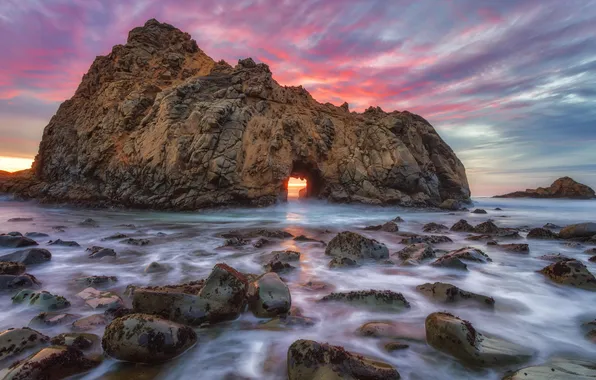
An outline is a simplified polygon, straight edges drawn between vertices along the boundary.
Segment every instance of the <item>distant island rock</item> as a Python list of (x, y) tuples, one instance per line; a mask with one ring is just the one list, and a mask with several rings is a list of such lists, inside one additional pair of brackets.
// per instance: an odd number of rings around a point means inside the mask
[(147, 208), (188, 210), (227, 205), (268, 205), (287, 198), (287, 181), (290, 176), (305, 177), (308, 182), (306, 196), (338, 201), (411, 206), (436, 206), (448, 199), (467, 201), (470, 193), (464, 165), (426, 119), (407, 111), (384, 112), (380, 107), (370, 107), (362, 113), (350, 112), (347, 102), (340, 106), (319, 103), (302, 87), (282, 87), (273, 79), (269, 66), (242, 58), (235, 67), (207, 56), (187, 34), (170, 25), (150, 19), (145, 25), (131, 30), (126, 45), (116, 45), (109, 55), (96, 57), (72, 98), (63, 103), (44, 131), (38, 154), (31, 170), (0, 180), (0, 191), (45, 201)]
[(588, 186), (577, 182), (569, 177), (563, 177), (558, 179), (546, 188), (540, 187), (536, 189), (528, 189), (524, 191), (519, 191), (507, 194), (494, 196), (496, 198), (557, 198), (580, 199), (592, 199), (596, 198), (596, 194), (594, 190)]

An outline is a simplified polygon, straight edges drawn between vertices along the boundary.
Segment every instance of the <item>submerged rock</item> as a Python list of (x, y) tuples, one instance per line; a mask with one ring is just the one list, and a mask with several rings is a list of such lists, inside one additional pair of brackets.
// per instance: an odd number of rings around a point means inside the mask
[(442, 235), (424, 235), (410, 234), (399, 242), (407, 245), (414, 244), (424, 243), (431, 244), (435, 244), (452, 243), (453, 241), (452, 239), (446, 236)]
[(426, 297), (431, 299), (436, 302), (446, 304), (473, 304), (485, 307), (493, 308), (495, 303), (494, 298), (466, 291), (459, 288), (451, 284), (439, 282), (435, 282), (434, 284), (428, 283), (417, 286), (416, 289), (418, 291)]
[(42, 329), (71, 323), (75, 320), (81, 316), (66, 313), (52, 312), (42, 312), (36, 316), (29, 322), (29, 326), (32, 327)]
[(549, 229), (545, 228), (534, 228), (529, 231), (527, 237), (529, 239), (556, 239), (559, 237), (557, 233), (553, 232)]
[(389, 258), (389, 252), (386, 246), (373, 239), (370, 239), (356, 233), (346, 231), (340, 233), (333, 238), (328, 244), (325, 251), (326, 255), (338, 257), (344, 257), (352, 259), (356, 261), (366, 259), (380, 260)]
[(362, 291), (339, 292), (330, 294), (322, 298), (319, 302), (339, 302), (358, 307), (371, 308), (375, 310), (396, 312), (400, 312), (410, 308), (410, 304), (402, 294), (387, 290), (360, 290)]
[(444, 312), (437, 312), (429, 315), (425, 320), (426, 337), (428, 344), (438, 350), (448, 354), (466, 363), (485, 367), (490, 366), (498, 366), (525, 362), (531, 358), (534, 352), (527, 348), (499, 338), (485, 335), (475, 329), (471, 323)]
[(558, 229), (563, 228), (560, 226), (555, 224), (548, 222), (550, 223), (546, 223), (543, 227), (543, 228), (550, 229)]
[(572, 259), (559, 253), (557, 254), (550, 254), (539, 256), (538, 259), (555, 262), (562, 261), (572, 260)]
[(94, 334), (84, 333), (62, 333), (57, 336), (53, 337), (50, 342), (52, 345), (72, 347), (81, 350), (89, 350), (94, 346), (98, 346), (100, 341), (100, 337)]
[(357, 267), (361, 265), (356, 261), (350, 258), (344, 257), (335, 257), (329, 262), (328, 267), (331, 269)]
[(390, 221), (381, 225), (369, 226), (364, 228), (364, 230), (382, 231), (387, 232), (396, 232), (400, 231), (398, 226), (394, 221)]
[(352, 379), (385, 380), (400, 379), (399, 372), (389, 364), (346, 351), (343, 347), (324, 344), (309, 340), (297, 340), (289, 347), (287, 357), (287, 372), (288, 380), (339, 379)]
[(29, 274), (25, 273), (20, 275), (12, 275), (6, 274), (0, 275), (0, 291), (13, 290), (25, 288), (29, 289), (32, 288), (38, 288), (41, 284), (35, 277)]
[(35, 232), (27, 232), (26, 234), (25, 232), (25, 236), (29, 238), (40, 238), (49, 237), (49, 235), (45, 233)]
[(26, 269), (25, 265), (19, 262), (13, 262), (7, 261), (9, 262), (0, 261), (0, 275), (19, 275), (24, 273)]
[(500, 228), (493, 223), (493, 222), (489, 220), (474, 227), (474, 231), (475, 233), (486, 234), (495, 234), (500, 232)]
[(432, 265), (430, 266), (462, 270), (467, 270), (467, 265), (458, 258), (454, 256), (445, 255), (445, 256), (440, 257), (429, 265)]
[(386, 321), (375, 321), (373, 322), (368, 322), (362, 325), (358, 330), (358, 334), (366, 337), (370, 337), (386, 339), (395, 339), (417, 341), (425, 341), (425, 332), (424, 327), (417, 323), (408, 322)]
[(529, 245), (527, 244), (495, 244), (498, 248), (508, 252), (519, 253), (528, 253), (530, 252)]
[(128, 239), (121, 240), (120, 243), (125, 244), (137, 246), (143, 246), (148, 245), (152, 242), (150, 240), (146, 239), (126, 238)]
[(83, 221), (79, 223), (79, 226), (86, 227), (99, 227), (99, 223), (93, 219), (92, 218), (88, 218)]
[(100, 259), (104, 257), (116, 257), (117, 255), (115, 251), (113, 249), (94, 246), (94, 247), (87, 248), (87, 251), (89, 251), (88, 257), (92, 259)]
[(89, 316), (78, 319), (72, 323), (72, 329), (76, 331), (91, 331), (104, 326), (108, 324), (108, 318), (103, 314), (94, 314)]
[(0, 235), (0, 247), (12, 248), (16, 248), (39, 245), (33, 240), (26, 237), (20, 236)]
[(588, 270), (584, 264), (577, 260), (572, 259), (568, 260), (562, 260), (554, 263), (540, 270), (539, 272), (554, 282), (564, 285), (568, 285), (588, 290), (596, 291), (596, 278)]
[(47, 244), (52, 245), (69, 247), (80, 247), (80, 245), (75, 241), (65, 241), (60, 239), (56, 239), (58, 240), (51, 241)]
[(556, 358), (544, 364), (526, 367), (505, 375), (501, 380), (584, 380), (596, 378), (596, 362), (591, 362), (575, 359), (568, 359)]
[(439, 233), (441, 232), (449, 229), (447, 226), (440, 224), (432, 222), (428, 223), (423, 226), (423, 231), (429, 233)]
[(117, 295), (111, 292), (104, 291), (100, 291), (91, 287), (89, 287), (78, 293), (76, 296), (84, 300), (87, 305), (94, 309), (112, 309), (124, 306), (121, 298)]
[(483, 209), (476, 209), (472, 211), (471, 212), (471, 213), (480, 214), (487, 214), (487, 211)]
[(85, 276), (87, 277), (82, 277), (75, 280), (76, 283), (82, 285), (86, 287), (103, 286), (108, 286), (113, 284), (117, 282), (118, 280), (116, 276)]
[(474, 232), (474, 227), (465, 220), (461, 219), (450, 228), (451, 231), (458, 232)]
[(582, 223), (578, 224), (575, 224), (567, 226), (560, 230), (559, 235), (560, 238), (565, 239), (579, 238), (588, 239), (595, 235), (596, 235), (596, 223)]
[(51, 260), (51, 253), (45, 249), (35, 248), (20, 250), (0, 257), (0, 262), (15, 262), (23, 264), (27, 266), (31, 265), (40, 264)]
[(132, 314), (116, 319), (107, 326), (102, 341), (102, 346), (106, 354), (115, 359), (138, 363), (146, 363), (150, 364), (168, 361), (182, 354), (197, 343), (197, 336), (192, 328), (164, 319), (152, 315), (138, 314)]
[(404, 248), (395, 254), (406, 264), (411, 265), (419, 265), (423, 260), (431, 259), (436, 257), (434, 252), (432, 248), (429, 244), (425, 243), (420, 243), (416, 244), (412, 244)]
[(453, 211), (458, 211), (463, 209), (464, 208), (463, 204), (459, 200), (451, 199), (445, 199), (439, 206), (440, 209), (448, 210)]
[(29, 305), (42, 309), (46, 311), (58, 310), (70, 307), (70, 302), (64, 298), (64, 297), (52, 294), (46, 291), (36, 292), (29, 290), (23, 290), (11, 298), (14, 303), (29, 303)]
[(466, 247), (456, 250), (450, 251), (446, 254), (437, 260), (445, 263), (449, 261), (454, 258), (465, 261), (479, 262), (481, 263), (492, 262), (492, 259), (481, 250), (473, 247)]
[(150, 274), (153, 273), (160, 273), (167, 272), (171, 269), (168, 265), (159, 263), (160, 262), (152, 262), (144, 269), (144, 273)]
[(0, 332), (0, 360), (4, 360), (8, 357), (18, 354), (24, 351), (44, 344), (48, 342), (50, 338), (28, 327), (21, 328), (11, 328)]
[(29, 222), (34, 220), (33, 218), (25, 217), (14, 217), (16, 218), (12, 218), (8, 219), (8, 222)]
[(101, 241), (118, 240), (128, 238), (128, 235), (121, 233), (116, 233), (109, 236), (102, 238)]
[(291, 303), (291, 295), (288, 287), (280, 278), (276, 273), (266, 273), (258, 278), (249, 285), (248, 294), (248, 301), (249, 307), (255, 316), (262, 318), (273, 317), (286, 314), (290, 311)]
[(85, 373), (100, 364), (100, 360), (95, 360), (85, 357), (81, 351), (73, 347), (59, 346), (52, 346), (43, 349), (37, 353), (25, 359), (12, 364), (10, 367), (0, 371), (0, 378), (7, 380), (25, 379), (30, 380), (63, 379), (78, 374)]

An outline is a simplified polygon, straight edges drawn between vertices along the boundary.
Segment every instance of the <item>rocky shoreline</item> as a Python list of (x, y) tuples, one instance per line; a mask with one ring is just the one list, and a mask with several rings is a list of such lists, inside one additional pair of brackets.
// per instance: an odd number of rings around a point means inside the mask
[(519, 191), (502, 195), (495, 196), (495, 198), (535, 198), (558, 199), (596, 199), (596, 192), (588, 186), (577, 182), (569, 177), (562, 177), (553, 182), (549, 187), (545, 188), (540, 187), (536, 189), (528, 189), (524, 191)]
[[(314, 292), (316, 306), (387, 313), (397, 316), (419, 308), (416, 301), (395, 290), (379, 288), (345, 292), (320, 279), (300, 280), (303, 262), (301, 251), (266, 249), (288, 241), (323, 249), (330, 271), (348, 271), (365, 267), (387, 270), (436, 268), (447, 276), (478, 270), (494, 261), (480, 246), (494, 247), (514, 255), (528, 255), (534, 245), (544, 241), (558, 241), (567, 245), (596, 245), (596, 223), (581, 223), (560, 227), (550, 224), (533, 228), (505, 228), (490, 219), (474, 224), (462, 219), (450, 226), (434, 222), (419, 225), (416, 232), (401, 230), (405, 221), (398, 217), (383, 224), (345, 231), (310, 232), (311, 236), (295, 235), (288, 231), (268, 228), (253, 228), (223, 232), (218, 236), (221, 252), (259, 251), (252, 258), (262, 269), (257, 273), (243, 273), (222, 262), (216, 264), (205, 278), (167, 285), (127, 286), (123, 293), (112, 289), (120, 283), (116, 276), (97, 275), (75, 278), (73, 284), (78, 293), (69, 299), (50, 291), (32, 274), (56, 258), (51, 248), (85, 250), (75, 241), (56, 238), (68, 226), (57, 226), (50, 234), (13, 232), (0, 235), (0, 248), (15, 250), (0, 256), (0, 291), (12, 294), (13, 307), (31, 308), (40, 312), (24, 327), (15, 326), (0, 333), (0, 360), (20, 359), (0, 372), (0, 379), (44, 379), (49, 373), (54, 380), (88, 372), (108, 358), (131, 363), (161, 363), (173, 360), (209, 339), (209, 331), (231, 328), (230, 323), (239, 323), (244, 328), (266, 331), (309, 331), (320, 323), (314, 311), (294, 306), (292, 292)], [(466, 368), (495, 368), (503, 372), (503, 379), (540, 379), (546, 368), (550, 369), (549, 379), (578, 379), (596, 376), (596, 364), (582, 361), (554, 359), (552, 363), (532, 364), (537, 350), (511, 341), (505, 336), (494, 336), (483, 331), (482, 323), (466, 320), (444, 309), (499, 311), (499, 300), (443, 281), (415, 285), (415, 292), (437, 307), (421, 325), (409, 327), (402, 319), (364, 322), (354, 334), (376, 340), (386, 354), (408, 350), (411, 344), (423, 342), (431, 349), (453, 358)], [(372, 357), (323, 341), (299, 338), (287, 347), (285, 370), (288, 379), (339, 378), (400, 379), (399, 369), (377, 357)], [(581, 259), (550, 255), (538, 272), (550, 286), (595, 292), (596, 279)], [(120, 259), (120, 253), (109, 247), (93, 246), (88, 248), (86, 262), (113, 265)], [(100, 240), (135, 247), (152, 246), (167, 235), (150, 239), (115, 233)], [(148, 276), (169, 272), (168, 264), (154, 262), (143, 270)], [(75, 225), (82, 231), (97, 229), (100, 223), (86, 218)], [(442, 249), (456, 238), (463, 238), (472, 245)], [(35, 223), (31, 217), (11, 218), (13, 226)], [(401, 250), (392, 252), (383, 241), (400, 240)], [(596, 329), (586, 320), (586, 339), (593, 340)], [(46, 334), (56, 328), (68, 330), (53, 336)], [(82, 316), (81, 310), (93, 310), (94, 314)], [(48, 249), (37, 247), (46, 240)]]

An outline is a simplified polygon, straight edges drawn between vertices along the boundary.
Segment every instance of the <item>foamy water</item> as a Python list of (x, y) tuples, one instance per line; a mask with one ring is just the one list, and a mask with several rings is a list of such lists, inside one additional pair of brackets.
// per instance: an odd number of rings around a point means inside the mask
[[(285, 379), (285, 357), (288, 346), (297, 339), (310, 339), (342, 346), (351, 351), (375, 357), (394, 365), (405, 379), (500, 379), (507, 368), (475, 371), (419, 341), (407, 341), (409, 348), (391, 353), (384, 351), (378, 340), (359, 336), (354, 332), (365, 322), (380, 320), (404, 321), (412, 324), (413, 335), (423, 332), (425, 316), (436, 311), (447, 310), (472, 322), (477, 329), (533, 348), (538, 351), (531, 363), (540, 363), (555, 355), (596, 358), (596, 346), (584, 338), (581, 323), (596, 318), (596, 293), (554, 285), (535, 272), (550, 263), (536, 258), (544, 254), (557, 253), (580, 259), (596, 274), (596, 265), (587, 261), (590, 256), (582, 252), (588, 247), (570, 248), (556, 241), (530, 241), (530, 255), (503, 252), (482, 242), (464, 241), (466, 234), (448, 233), (455, 243), (435, 246), (446, 250), (469, 246), (481, 247), (494, 261), (487, 264), (470, 264), (468, 273), (426, 266), (412, 267), (369, 265), (354, 269), (329, 270), (323, 245), (286, 240), (258, 249), (249, 245), (241, 249), (216, 249), (224, 243), (219, 233), (250, 228), (284, 229), (296, 236), (302, 234), (328, 242), (338, 231), (351, 230), (386, 243), (391, 254), (403, 248), (397, 234), (361, 230), (365, 226), (384, 223), (399, 215), (406, 221), (399, 224), (400, 231), (421, 233), (422, 225), (432, 221), (450, 226), (463, 217), (474, 225), (492, 218), (499, 227), (539, 227), (549, 222), (561, 225), (596, 220), (596, 201), (520, 200), (477, 198), (475, 206), (488, 210), (488, 215), (423, 211), (399, 208), (355, 205), (332, 205), (322, 202), (293, 202), (263, 209), (233, 209), (188, 213), (70, 209), (4, 200), (0, 202), (0, 232), (44, 232), (51, 236), (35, 240), (53, 253), (51, 262), (27, 268), (43, 285), (43, 289), (67, 297), (73, 305), (67, 312), (84, 315), (95, 314), (74, 297), (82, 288), (72, 283), (75, 278), (91, 275), (118, 276), (118, 283), (110, 289), (122, 295), (127, 285), (156, 285), (181, 283), (206, 277), (217, 262), (225, 262), (242, 272), (262, 273), (259, 255), (275, 250), (290, 249), (302, 252), (298, 270), (282, 276), (290, 286), (293, 305), (300, 307), (304, 315), (317, 320), (316, 326), (285, 331), (267, 331), (254, 328), (262, 321), (246, 313), (235, 321), (208, 329), (198, 329), (199, 343), (184, 355), (164, 365), (146, 370), (160, 379), (220, 379), (232, 374), (253, 379)], [(331, 284), (338, 290), (385, 289), (403, 293), (413, 306), (406, 313), (395, 314), (316, 303), (326, 292), (308, 292), (298, 285), (315, 278)], [(417, 285), (435, 281), (449, 282), (463, 289), (494, 297), (497, 307), (492, 311), (469, 307), (447, 307), (431, 303), (414, 290)], [(0, 298), (0, 329), (25, 326), (39, 311), (11, 303), (11, 294), (1, 293)], [(151, 240), (151, 245), (138, 247), (101, 239), (117, 232)], [(128, 368), (108, 358), (102, 365), (83, 378), (98, 379)], [(97, 245), (116, 249), (118, 257), (93, 260), (88, 258), (84, 248)], [(171, 268), (167, 273), (145, 274), (143, 269), (154, 260)], [(76, 241), (82, 246), (74, 248), (50, 246), (46, 242), (57, 238)], [(68, 325), (41, 331), (50, 337), (69, 330)], [(77, 226), (85, 218), (93, 218), (101, 226), (97, 228)], [(32, 217), (33, 222), (7, 223), (13, 217)], [(54, 226), (65, 226), (64, 232), (55, 231)], [(0, 248), (2, 255), (16, 250)], [(134, 228), (119, 225), (134, 224)], [(101, 336), (102, 328), (94, 332)]]

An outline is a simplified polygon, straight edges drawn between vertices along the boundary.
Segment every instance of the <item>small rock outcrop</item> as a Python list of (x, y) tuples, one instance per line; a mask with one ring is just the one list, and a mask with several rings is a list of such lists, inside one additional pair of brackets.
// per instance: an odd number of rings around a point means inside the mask
[(519, 191), (502, 195), (494, 196), (497, 198), (559, 198), (582, 199), (592, 199), (596, 198), (596, 194), (594, 190), (588, 186), (577, 182), (569, 177), (562, 177), (553, 182), (549, 187), (545, 188), (541, 187), (534, 189), (528, 189), (524, 191)]
[(559, 237), (558, 234), (546, 228), (534, 228), (529, 231), (527, 237), (529, 239), (556, 239)]
[(322, 298), (319, 302), (341, 302), (352, 306), (385, 311), (396, 312), (400, 312), (410, 308), (410, 304), (402, 294), (387, 290), (382, 291), (378, 290), (365, 290), (361, 291), (356, 291), (332, 293)]
[(559, 233), (559, 237), (563, 239), (589, 239), (596, 236), (596, 223), (590, 222), (592, 223), (584, 223), (569, 225), (561, 229)]
[(575, 359), (570, 359), (556, 358), (544, 364), (527, 367), (509, 373), (501, 380), (583, 380), (596, 378), (596, 362), (591, 362)]
[(197, 336), (193, 328), (151, 315), (139, 314), (130, 314), (114, 320), (106, 327), (102, 341), (102, 346), (106, 354), (115, 359), (137, 363), (156, 363), (168, 361), (180, 355), (197, 343)]
[(494, 298), (466, 291), (459, 288), (451, 284), (438, 282), (432, 283), (434, 284), (428, 283), (417, 286), (416, 290), (428, 298), (438, 303), (447, 304), (468, 304), (491, 308), (494, 307), (495, 302)]
[(169, 209), (193, 209), (224, 205), (267, 205), (287, 196), (286, 182), (291, 175), (306, 178), (308, 182), (307, 195), (339, 202), (436, 206), (447, 199), (468, 200), (470, 193), (464, 166), (427, 120), (407, 111), (384, 112), (380, 107), (371, 107), (362, 113), (348, 112), (345, 108), (317, 102), (303, 87), (279, 86), (266, 64), (243, 58), (234, 68), (224, 61), (216, 62), (202, 51), (190, 36), (170, 25), (150, 19), (144, 26), (132, 29), (125, 45), (116, 45), (108, 55), (96, 58), (71, 99), (64, 102), (46, 127), (33, 168), (16, 174), (0, 176), (0, 192), (45, 200)]
[(540, 270), (539, 272), (554, 282), (559, 284), (566, 285), (589, 290), (596, 291), (596, 279), (593, 274), (589, 272), (586, 266), (578, 260), (571, 259), (567, 260), (560, 260)]
[(310, 340), (297, 340), (289, 347), (287, 355), (287, 380), (337, 379), (395, 380), (400, 379), (399, 372), (389, 364), (346, 351), (343, 347), (320, 343)]
[(448, 354), (469, 364), (486, 367), (520, 363), (528, 360), (533, 356), (533, 351), (527, 348), (499, 338), (485, 335), (475, 329), (472, 324), (448, 313), (439, 312), (428, 315), (425, 322), (426, 336), (428, 344), (438, 350)]
[(262, 318), (273, 317), (286, 314), (290, 311), (291, 303), (291, 295), (288, 287), (280, 278), (276, 273), (269, 273), (262, 275), (249, 285), (248, 294), (248, 306), (255, 316)]
[(412, 244), (404, 248), (395, 254), (397, 256), (402, 260), (404, 265), (419, 265), (423, 260), (431, 259), (436, 257), (431, 245), (426, 243), (418, 243), (416, 244)]
[(20, 263), (27, 266), (31, 265), (40, 264), (51, 260), (51, 254), (48, 250), (44, 249), (36, 248), (27, 249), (18, 251), (0, 257), (0, 262), (15, 262)]
[(373, 239), (370, 239), (356, 233), (348, 231), (344, 231), (336, 235), (328, 244), (325, 251), (325, 255), (337, 257), (348, 258), (356, 261), (365, 260), (378, 260), (387, 259), (389, 256), (388, 248), (383, 244)]
[(6, 358), (17, 354), (25, 350), (33, 348), (48, 342), (50, 338), (34, 330), (27, 327), (21, 328), (12, 328), (0, 332), (0, 361)]

